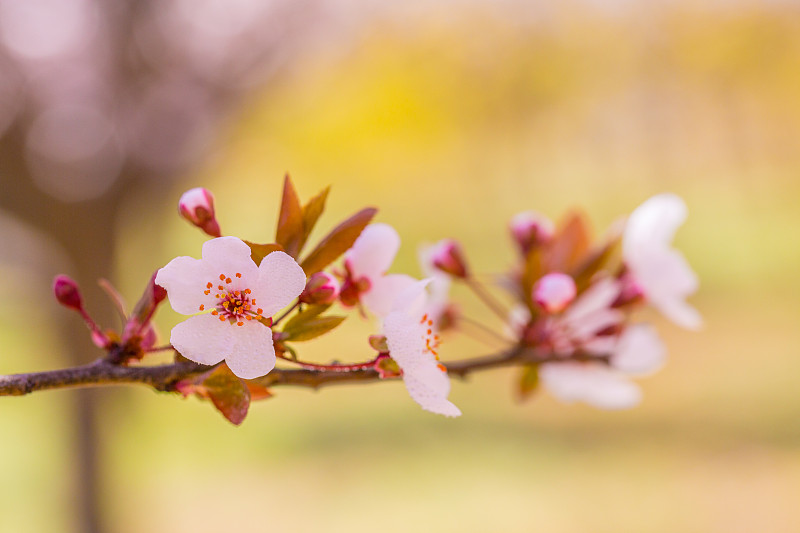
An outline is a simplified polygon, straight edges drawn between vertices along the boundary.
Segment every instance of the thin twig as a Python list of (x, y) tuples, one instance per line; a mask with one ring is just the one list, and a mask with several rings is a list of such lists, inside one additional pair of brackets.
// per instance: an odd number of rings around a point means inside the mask
[[(177, 382), (208, 371), (211, 367), (187, 361), (155, 366), (124, 366), (102, 358), (90, 364), (71, 368), (50, 371), (0, 376), (0, 396), (23, 395), (37, 391), (66, 388), (126, 384), (140, 384), (150, 386), (160, 391), (173, 391)], [(313, 388), (334, 384), (378, 381), (380, 377), (376, 369), (369, 367), (344, 372), (336, 370), (302, 369), (275, 369), (265, 376), (251, 381), (266, 387), (286, 385), (291, 386), (305, 386)], [(445, 363), (449, 374), (462, 378), (474, 372), (501, 367), (527, 365), (567, 359), (550, 354), (542, 354), (528, 347), (517, 346), (507, 351), (486, 356)], [(604, 360), (603, 357), (575, 354), (569, 360)]]

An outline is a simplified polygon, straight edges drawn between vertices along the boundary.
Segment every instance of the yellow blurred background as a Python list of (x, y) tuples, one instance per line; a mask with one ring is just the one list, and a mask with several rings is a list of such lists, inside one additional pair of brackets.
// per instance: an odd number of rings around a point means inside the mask
[[(454, 421), (420, 411), (397, 382), (316, 391), (277, 389), (275, 398), (254, 404), (243, 426), (234, 428), (206, 403), (134, 387), (109, 389), (102, 394), (99, 455), (104, 519), (115, 532), (323, 531), (560, 532), (794, 532), (800, 530), (800, 167), (800, 13), (793, 4), (721, 4), (703, 9), (686, 3), (569, 3), (528, 12), (525, 4), (448, 3), (396, 19), (379, 17), (361, 26), (348, 47), (323, 47), (301, 56), (264, 90), (254, 90), (194, 169), (157, 196), (146, 186), (125, 198), (116, 229), (114, 281), (132, 303), (152, 271), (178, 255), (198, 256), (203, 237), (175, 215), (176, 198), (188, 187), (204, 186), (214, 191), (223, 232), (256, 241), (272, 240), (282, 178), (288, 170), (304, 198), (332, 184), (328, 207), (315, 236), (366, 204), (381, 208), (377, 219), (395, 226), (404, 240), (394, 270), (418, 275), (416, 246), (445, 237), (460, 238), (476, 271), (490, 275), (505, 271), (515, 258), (505, 227), (512, 214), (532, 208), (557, 218), (573, 206), (586, 210), (597, 234), (652, 194), (670, 190), (686, 198), (691, 214), (676, 240), (701, 278), (701, 290), (692, 301), (707, 321), (701, 333), (684, 332), (651, 313), (669, 347), (670, 361), (664, 371), (642, 381), (645, 402), (633, 411), (607, 412), (556, 402), (543, 391), (526, 404), (513, 401), (514, 371), (497, 369), (454, 384), (451, 398), (465, 414)], [(1, 400), (0, 531), (72, 531), (70, 423), (57, 391)], [(59, 367), (59, 340), (40, 318), (63, 312), (50, 303), (20, 302), (25, 274), (6, 266), (2, 288), (13, 296), (0, 305), (1, 374)], [(372, 327), (354, 316), (336, 333), (302, 347), (304, 358), (358, 360), (371, 355), (363, 337)], [(443, 347), (444, 359), (483, 354), (493, 347), (455, 341)], [(165, 308), (157, 322), (165, 338), (179, 316)], [(486, 316), (466, 292), (455, 291), (473, 317)]]

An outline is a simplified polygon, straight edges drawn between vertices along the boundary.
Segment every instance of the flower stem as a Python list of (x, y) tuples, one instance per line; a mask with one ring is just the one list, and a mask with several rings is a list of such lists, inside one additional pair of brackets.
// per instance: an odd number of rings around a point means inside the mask
[(290, 314), (300, 305), (300, 301), (298, 299), (293, 305), (282, 314), (278, 317), (273, 320), (272, 325), (273, 326), (277, 325), (279, 323), (283, 320)]
[(482, 332), (487, 334), (493, 338), (493, 339), (498, 340), (504, 343), (510, 343), (513, 341), (507, 338), (501, 334), (495, 331), (480, 321), (463, 315), (460, 315), (458, 318), (460, 321), (473, 327)]
[(464, 281), (467, 285), (485, 305), (491, 309), (496, 315), (504, 321), (508, 319), (509, 312), (504, 307), (495, 297), (484, 288), (484, 286), (475, 280), (467, 277)]
[(349, 372), (369, 369), (374, 367), (379, 357), (367, 362), (351, 364), (333, 364), (327, 365), (305, 362), (290, 358), (280, 354), (276, 354), (277, 357), (290, 362), (296, 364), (305, 369), (312, 370), (339, 372)]

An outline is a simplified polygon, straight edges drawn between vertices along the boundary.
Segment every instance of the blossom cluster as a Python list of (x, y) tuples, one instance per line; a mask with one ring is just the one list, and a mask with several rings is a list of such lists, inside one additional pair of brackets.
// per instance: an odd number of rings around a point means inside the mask
[[(686, 206), (677, 195), (664, 194), (650, 198), (594, 244), (582, 216), (572, 215), (558, 225), (537, 212), (523, 212), (512, 218), (508, 230), (515, 248), (513, 266), (490, 288), (479, 282), (460, 243), (449, 238), (419, 250), (423, 279), (389, 271), (402, 243), (398, 232), (386, 223), (372, 223), (376, 210), (368, 207), (339, 224), (310, 251), (304, 254), (305, 244), (324, 208), (327, 189), (302, 206), (287, 176), (274, 244), (259, 244), (222, 234), (209, 190), (190, 189), (179, 201), (179, 213), (212, 238), (203, 244), (200, 259), (178, 256), (158, 271), (121, 336), (101, 330), (84, 311), (76, 288), (68, 278), (58, 278), (54, 287), (60, 302), (82, 314), (98, 346), (114, 351), (122, 365), (155, 351), (155, 333), (150, 321), (159, 303), (167, 297), (174, 311), (189, 317), (172, 328), (169, 347), (177, 356), (209, 367), (208, 371), (174, 383), (173, 390), (209, 399), (235, 424), (242, 421), (250, 401), (272, 395), (258, 380), (274, 370), (278, 360), (314, 373), (371, 372), (373, 377), (401, 378), (411, 398), (425, 410), (447, 416), (459, 416), (462, 412), (450, 400), (449, 366), (462, 374), (471, 368), (470, 360), (440, 360), (443, 336), (466, 333), (471, 324), (491, 333), (490, 321), (466, 317), (449, 295), (452, 284), (461, 282), (506, 324), (506, 331), (492, 333), (503, 342), (502, 351), (489, 365), (513, 364), (523, 368), (518, 391), (526, 397), (539, 383), (564, 402), (581, 401), (604, 409), (633, 407), (640, 399), (640, 389), (630, 378), (656, 372), (664, 363), (665, 349), (653, 327), (635, 319), (638, 310), (650, 304), (677, 324), (694, 330), (701, 325), (700, 315), (684, 301), (697, 289), (698, 280), (681, 254), (670, 245), (674, 234), (687, 216)], [(367, 340), (375, 351), (367, 361), (355, 364), (307, 362), (298, 357), (296, 344), (320, 337), (339, 326), (350, 312), (375, 322), (375, 333)]]

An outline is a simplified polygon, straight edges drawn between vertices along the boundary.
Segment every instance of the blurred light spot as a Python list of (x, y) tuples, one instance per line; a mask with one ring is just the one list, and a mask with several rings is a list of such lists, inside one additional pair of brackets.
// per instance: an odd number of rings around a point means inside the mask
[(213, 104), (203, 90), (191, 84), (176, 80), (171, 80), (149, 88), (133, 102), (123, 123), (129, 128), (126, 133), (128, 148), (135, 160), (153, 170), (162, 171), (176, 171), (193, 161), (207, 149), (214, 132)]
[(22, 104), (22, 82), (17, 72), (0, 57), (0, 137), (10, 125), (20, 111)]
[(32, 59), (43, 59), (64, 55), (78, 50), (90, 41), (96, 25), (95, 13), (88, 0), (0, 0), (0, 40), (15, 54)]
[(117, 177), (122, 163), (122, 156), (116, 142), (114, 126), (107, 116), (94, 108), (77, 104), (63, 104), (48, 108), (37, 116), (31, 126), (27, 137), (28, 161), (34, 181), (42, 190), (66, 202), (87, 200), (100, 195), (107, 190)]

